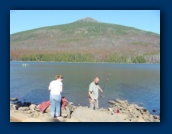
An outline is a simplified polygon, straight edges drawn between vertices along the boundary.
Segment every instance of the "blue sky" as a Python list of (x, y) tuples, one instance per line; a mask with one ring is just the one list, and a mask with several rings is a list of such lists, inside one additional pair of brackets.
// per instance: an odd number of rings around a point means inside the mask
[(114, 24), (118, 24), (126, 26), (134, 27), (142, 30), (149, 31), (160, 34), (160, 10), (10, 10), (10, 34), (12, 34), (17, 32), (48, 26), (57, 25), (70, 23), (83, 18), (90, 17), (96, 19), (97, 21)]

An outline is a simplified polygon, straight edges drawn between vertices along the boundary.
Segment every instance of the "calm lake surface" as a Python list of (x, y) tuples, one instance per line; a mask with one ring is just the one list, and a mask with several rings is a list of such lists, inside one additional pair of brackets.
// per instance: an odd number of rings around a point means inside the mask
[[(95, 76), (99, 76), (100, 80), (99, 85), (104, 89), (103, 98), (100, 97), (99, 102), (100, 107), (108, 108), (108, 101), (117, 98), (127, 100), (131, 103), (141, 104), (145, 107), (152, 113), (153, 108), (158, 112), (152, 114), (160, 114), (160, 64), (124, 64), (102, 63), (69, 63), (47, 62), (10, 62), (10, 97), (16, 97), (23, 101), (23, 100), (32, 102), (37, 104), (45, 101), (49, 100), (49, 92), (48, 88), (49, 84), (54, 78), (56, 74), (63, 74), (64, 78), (63, 82), (64, 88), (62, 96), (66, 96), (66, 98), (74, 103), (74, 105), (80, 104), (84, 106), (89, 106), (88, 97), (88, 91), (89, 85), (93, 80)], [(27, 66), (23, 66), (23, 64), (27, 64)]]

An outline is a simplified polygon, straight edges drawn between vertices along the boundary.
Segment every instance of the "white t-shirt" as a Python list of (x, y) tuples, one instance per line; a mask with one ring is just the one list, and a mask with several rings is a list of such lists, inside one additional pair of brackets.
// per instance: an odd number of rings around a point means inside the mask
[(49, 93), (54, 94), (60, 94), (61, 91), (60, 90), (63, 84), (61, 84), (63, 83), (57, 80), (55, 80), (50, 83), (50, 87), (49, 87), (51, 90), (51, 92)]

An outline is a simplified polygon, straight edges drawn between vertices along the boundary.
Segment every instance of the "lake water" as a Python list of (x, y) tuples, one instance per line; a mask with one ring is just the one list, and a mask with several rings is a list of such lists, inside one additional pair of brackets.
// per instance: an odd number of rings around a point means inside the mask
[[(56, 74), (60, 74), (64, 76), (63, 84), (64, 88), (62, 96), (66, 96), (66, 98), (74, 103), (74, 105), (80, 104), (85, 106), (89, 106), (88, 97), (88, 91), (89, 85), (93, 80), (95, 76), (99, 76), (100, 80), (99, 85), (104, 89), (103, 98), (100, 97), (99, 102), (99, 106), (106, 108), (109, 106), (107, 101), (117, 98), (125, 100), (129, 100), (130, 103), (142, 104), (145, 107), (152, 113), (153, 108), (158, 112), (152, 114), (160, 114), (160, 64), (124, 64), (102, 63), (69, 63), (47, 62), (10, 62), (10, 97), (16, 97), (23, 101), (23, 100), (28, 101), (35, 103), (40, 103), (49, 100), (49, 92), (48, 88), (49, 84), (54, 78)], [(27, 63), (27, 66), (22, 65)]]

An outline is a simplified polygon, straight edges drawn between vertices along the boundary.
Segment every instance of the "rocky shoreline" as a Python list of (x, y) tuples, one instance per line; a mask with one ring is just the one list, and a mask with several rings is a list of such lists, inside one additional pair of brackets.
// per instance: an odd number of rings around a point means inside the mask
[(100, 110), (92, 110), (87, 107), (81, 106), (80, 105), (76, 106), (71, 102), (69, 102), (66, 108), (66, 110), (61, 109), (61, 117), (59, 120), (50, 117), (50, 112), (51, 106), (50, 106), (46, 109), (44, 113), (40, 112), (39, 105), (34, 104), (30, 102), (22, 102), (17, 100), (19, 99), (15, 98), (11, 98), (10, 101), (10, 122), (160, 122), (160, 116), (158, 115), (153, 115), (148, 112), (145, 107), (141, 107), (135, 104), (129, 104), (127, 100), (123, 100), (125, 101), (119, 99), (111, 100), (107, 103), (109, 103), (109, 108), (106, 109), (102, 108), (98, 109)]

